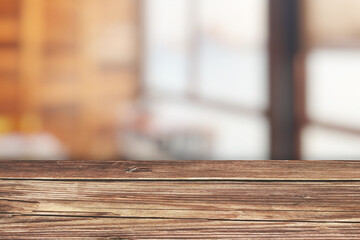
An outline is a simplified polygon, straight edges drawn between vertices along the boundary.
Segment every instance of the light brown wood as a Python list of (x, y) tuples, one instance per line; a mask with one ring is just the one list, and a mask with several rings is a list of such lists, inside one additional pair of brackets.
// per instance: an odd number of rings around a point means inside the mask
[(101, 218), (52, 217), (26, 216), (9, 216), (0, 219), (0, 238), (5, 239), (106, 239), (112, 240), (129, 239), (277, 239), (292, 239), (296, 240), (331, 239), (343, 240), (347, 239), (359, 239), (360, 229), (360, 223), (322, 223), (290, 222), (222, 221), (199, 220), (195, 219), (190, 220), (176, 219), (131, 219)]
[(336, 222), (360, 222), (360, 182), (269, 182), (223, 181), (109, 181), (28, 181), (1, 180), (0, 185), (0, 211), (4, 214), (73, 216), (106, 217), (162, 218), (238, 220), (275, 221), (313, 221)]
[(360, 232), (360, 197), (359, 162), (353, 161), (120, 161), (106, 162), (84, 161), (0, 161), (0, 239), (296, 239), (358, 239)]
[(107, 179), (111, 180), (132, 179), (146, 179), (165, 180), (169, 179), (182, 180), (328, 180), (332, 181), (339, 180), (360, 180), (360, 161), (251, 161), (85, 161), (0, 161), (0, 179)]

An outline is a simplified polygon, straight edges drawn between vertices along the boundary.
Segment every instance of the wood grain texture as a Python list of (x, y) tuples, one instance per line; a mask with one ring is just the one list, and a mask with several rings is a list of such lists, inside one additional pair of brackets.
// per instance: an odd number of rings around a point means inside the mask
[(173, 161), (121, 161), (117, 162), (69, 161), (2, 161), (0, 165), (0, 239), (202, 239), (360, 239), (360, 182), (359, 163), (355, 161)]
[(0, 179), (80, 179), (129, 180), (133, 179), (140, 180), (144, 179), (167, 180), (277, 180), (327, 180), (331, 181), (340, 180), (360, 180), (360, 161), (0, 161)]
[(65, 217), (14, 216), (10, 216), (5, 218), (0, 218), (0, 228), (2, 228), (0, 235), (1, 239), (107, 239), (111, 240), (130, 239), (285, 239), (301, 240), (308, 239), (335, 239), (339, 240), (352, 239), (359, 239), (360, 231), (360, 223), (354, 223), (347, 224), (343, 223), (324, 223), (320, 225), (317, 223), (295, 222), (257, 222), (225, 221), (166, 219), (119, 219), (103, 218), (99, 219), (93, 218)]
[(360, 222), (360, 183), (306, 182), (231, 182), (223, 181), (219, 182), (165, 181), (115, 182), (78, 181), (0, 181), (0, 211), (4, 214), (13, 214), (71, 216), (155, 218), (208, 219), (226, 220), (291, 221)]

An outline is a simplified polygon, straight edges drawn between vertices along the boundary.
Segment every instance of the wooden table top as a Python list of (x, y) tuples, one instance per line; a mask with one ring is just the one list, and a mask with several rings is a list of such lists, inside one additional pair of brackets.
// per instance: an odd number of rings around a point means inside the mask
[(360, 239), (360, 161), (116, 161), (0, 161), (0, 239), (295, 239)]

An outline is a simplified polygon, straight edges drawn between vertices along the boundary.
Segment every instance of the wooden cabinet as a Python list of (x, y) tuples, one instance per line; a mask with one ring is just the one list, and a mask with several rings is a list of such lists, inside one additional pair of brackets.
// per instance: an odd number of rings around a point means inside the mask
[(14, 120), (15, 131), (22, 131), (23, 122), (30, 117), (41, 123), (41, 130), (49, 132), (56, 136), (70, 152), (71, 156), (75, 158), (85, 157), (90, 159), (111, 158), (117, 157), (120, 153), (116, 143), (116, 129), (120, 126), (122, 105), (136, 98), (138, 83), (137, 45), (138, 19), (137, 13), (138, 1), (129, 0), (33, 0), (0, 0), (0, 117)]

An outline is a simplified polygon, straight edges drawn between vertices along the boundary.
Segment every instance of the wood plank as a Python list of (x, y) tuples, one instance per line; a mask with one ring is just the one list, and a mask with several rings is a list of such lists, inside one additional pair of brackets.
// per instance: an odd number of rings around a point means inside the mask
[(170, 219), (126, 219), (106, 218), (98, 219), (90, 218), (68, 217), (13, 216), (0, 217), (0, 239), (113, 239), (111, 240), (119, 239), (291, 239), (295, 240), (306, 239), (359, 239), (360, 229), (360, 223), (347, 224), (343, 223), (309, 223), (303, 222), (299, 223), (283, 222), (231, 221), (225, 221)]
[(134, 179), (138, 180), (145, 179), (155, 179), (170, 180), (174, 179), (191, 180), (290, 180), (355, 180), (360, 181), (360, 161), (0, 161), (0, 179), (106, 179), (121, 180)]
[(360, 182), (268, 182), (200, 181), (196, 182), (188, 181), (35, 181), (1, 180), (0, 185), (0, 212), (10, 214), (46, 215), (65, 216), (158, 218), (216, 219), (220, 220), (293, 221), (355, 222), (360, 222)]

